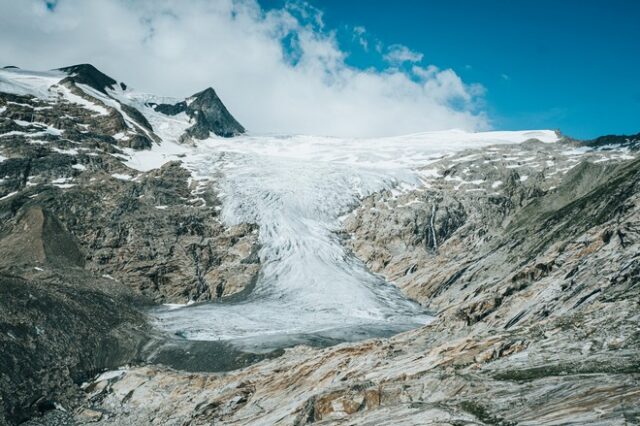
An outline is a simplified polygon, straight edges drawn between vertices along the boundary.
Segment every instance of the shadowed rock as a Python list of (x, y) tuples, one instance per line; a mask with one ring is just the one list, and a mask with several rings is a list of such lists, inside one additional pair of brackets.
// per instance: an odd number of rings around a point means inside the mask
[(117, 84), (116, 80), (106, 75), (90, 64), (80, 64), (57, 69), (70, 75), (64, 80), (72, 81), (77, 84), (85, 84), (101, 92), (106, 94), (106, 88), (114, 89), (114, 85)]
[(75, 239), (58, 219), (47, 211), (38, 206), (34, 206), (26, 209), (17, 222), (12, 232), (0, 241), (0, 255), (3, 259), (0, 265), (41, 264), (39, 265), (49, 264), (84, 267), (84, 256), (80, 250)]
[(230, 113), (219, 98), (214, 90), (209, 87), (184, 101), (174, 104), (165, 104), (153, 105), (155, 110), (167, 115), (175, 115), (184, 112), (193, 120), (195, 120), (195, 124), (187, 130), (182, 139), (190, 138), (203, 139), (208, 138), (211, 132), (218, 136), (227, 137), (232, 137), (244, 133), (245, 129)]
[(593, 147), (604, 147), (612, 145), (619, 145), (626, 146), (632, 150), (636, 150), (640, 149), (640, 133), (633, 135), (609, 135), (601, 136), (595, 139), (591, 140), (585, 142), (585, 145)]

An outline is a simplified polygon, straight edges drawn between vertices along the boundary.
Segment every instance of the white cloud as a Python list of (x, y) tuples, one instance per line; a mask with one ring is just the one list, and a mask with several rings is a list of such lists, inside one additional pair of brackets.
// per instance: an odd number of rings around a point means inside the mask
[(395, 44), (388, 47), (388, 52), (384, 55), (384, 59), (389, 62), (393, 64), (400, 64), (406, 62), (416, 63), (421, 61), (423, 58), (423, 54), (418, 52), (414, 52), (407, 47), (399, 44)]
[[(416, 65), (410, 70), (401, 70), (393, 66), (384, 70), (354, 68), (344, 63), (348, 53), (339, 47), (334, 30), (326, 29), (320, 11), (300, 2), (289, 2), (285, 8), (266, 12), (253, 0), (186, 0), (182, 2), (131, 0), (102, 1), (60, 0), (53, 13), (48, 11), (44, 2), (36, 0), (0, 0), (0, 58), (8, 64), (34, 69), (46, 69), (87, 62), (95, 65), (106, 73), (140, 90), (162, 95), (185, 97), (208, 86), (214, 87), (235, 117), (252, 132), (307, 133), (346, 136), (388, 135), (449, 128), (479, 129), (488, 127), (486, 116), (476, 110), (483, 91), (478, 86), (465, 84), (454, 71)], [(386, 53), (395, 61), (419, 62), (423, 54), (392, 46)]]
[(369, 48), (368, 39), (367, 41), (366, 35), (366, 31), (365, 27), (361, 26), (357, 26), (353, 28), (353, 40), (357, 41), (361, 46), (363, 50), (368, 52)]

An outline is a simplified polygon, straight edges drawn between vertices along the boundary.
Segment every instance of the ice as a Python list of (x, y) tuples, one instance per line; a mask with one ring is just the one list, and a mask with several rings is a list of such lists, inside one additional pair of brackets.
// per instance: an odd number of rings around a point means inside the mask
[[(437, 176), (437, 172), (423, 170), (433, 160), (462, 149), (493, 144), (522, 142), (536, 135), (548, 142), (557, 136), (552, 132), (493, 132), (482, 134), (453, 131), (427, 133), (390, 138), (368, 139), (344, 139), (306, 136), (246, 136), (229, 139), (211, 138), (192, 148), (184, 148), (182, 160), (196, 181), (215, 176), (223, 206), (221, 214), (225, 224), (256, 223), (259, 227), (261, 271), (253, 291), (241, 301), (198, 304), (186, 307), (159, 308), (155, 313), (157, 326), (188, 339), (205, 340), (226, 340), (245, 350), (259, 350), (291, 339), (298, 342), (302, 335), (348, 340), (413, 328), (433, 319), (417, 304), (405, 298), (397, 288), (369, 270), (343, 247), (336, 233), (341, 230), (341, 217), (359, 204), (360, 198), (384, 189), (419, 187), (425, 175)], [(161, 146), (150, 150), (160, 152), (168, 148)], [(483, 181), (470, 181), (464, 183), (478, 185)]]
[[(215, 185), (222, 202), (220, 214), (226, 224), (255, 223), (259, 228), (261, 271), (251, 292), (230, 302), (163, 306), (153, 312), (156, 324), (161, 328), (189, 339), (228, 341), (243, 349), (257, 351), (316, 339), (351, 340), (393, 333), (426, 324), (433, 319), (418, 304), (404, 297), (397, 287), (369, 271), (365, 265), (344, 248), (337, 232), (342, 230), (341, 218), (358, 205), (363, 197), (384, 189), (400, 192), (424, 187), (424, 180), (440, 177), (438, 170), (425, 168), (436, 160), (464, 149), (492, 145), (519, 143), (534, 138), (546, 143), (557, 142), (556, 132), (543, 131), (469, 133), (459, 130), (420, 133), (389, 138), (349, 139), (310, 136), (250, 135), (230, 139), (211, 138), (192, 147), (180, 144), (180, 136), (193, 124), (184, 113), (171, 117), (156, 112), (147, 104), (178, 102), (125, 90), (108, 90), (108, 96), (88, 86), (77, 84), (86, 94), (121, 113), (130, 129), (144, 131), (121, 109), (121, 103), (133, 106), (144, 114), (162, 142), (145, 151), (124, 150), (125, 155), (113, 154), (131, 167), (141, 171), (154, 169), (169, 161), (180, 160), (191, 171), (197, 197), (208, 185)], [(0, 89), (47, 99), (60, 93), (67, 99), (97, 113), (105, 113), (106, 108), (54, 86), (67, 74), (58, 72), (40, 73), (1, 70)], [(115, 179), (132, 180), (133, 175), (113, 173)], [(460, 181), (460, 185), (479, 185), (481, 181)], [(55, 150), (75, 155), (77, 150)], [(54, 184), (71, 186), (66, 179)], [(126, 138), (123, 131), (117, 138)], [(57, 131), (45, 126), (47, 132)]]
[(0, 69), (0, 92), (2, 92), (25, 96), (31, 96), (43, 99), (48, 99), (55, 95), (48, 89), (59, 82), (68, 75), (60, 71), (50, 71), (44, 72), (30, 71), (18, 69)]

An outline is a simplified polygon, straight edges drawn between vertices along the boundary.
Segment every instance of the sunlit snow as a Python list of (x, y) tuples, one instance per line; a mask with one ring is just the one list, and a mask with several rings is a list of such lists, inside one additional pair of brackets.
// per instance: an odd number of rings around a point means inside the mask
[(360, 198), (386, 188), (420, 186), (425, 171), (419, 169), (439, 157), (466, 148), (495, 144), (518, 143), (534, 137), (549, 143), (558, 139), (551, 131), (468, 133), (457, 130), (377, 139), (343, 139), (307, 136), (246, 136), (229, 139), (213, 138), (198, 143), (198, 147), (177, 146), (169, 140), (147, 152), (133, 153), (129, 165), (148, 169), (177, 158), (177, 152), (195, 179), (208, 180), (215, 177), (223, 203), (222, 216), (226, 224), (257, 223), (260, 228), (262, 270), (253, 291), (243, 301), (196, 304), (182, 308), (160, 309), (155, 312), (158, 326), (166, 330), (195, 340), (228, 340), (245, 349), (257, 349), (285, 344), (289, 338), (301, 341), (318, 337), (347, 340), (391, 333), (425, 324), (432, 318), (417, 304), (406, 299), (397, 288), (369, 270), (343, 247), (336, 233), (341, 229), (340, 217), (358, 205)]

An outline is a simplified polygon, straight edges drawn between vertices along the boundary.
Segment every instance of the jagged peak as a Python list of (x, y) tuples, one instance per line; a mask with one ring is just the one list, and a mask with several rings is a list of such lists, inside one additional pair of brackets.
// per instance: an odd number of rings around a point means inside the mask
[(209, 87), (194, 94), (186, 99), (186, 103), (189, 107), (194, 102), (198, 105), (215, 105), (226, 110), (224, 105), (213, 88)]
[(197, 98), (212, 97), (218, 98), (218, 97), (215, 91), (212, 87), (209, 87), (205, 89), (192, 95), (193, 98)]

